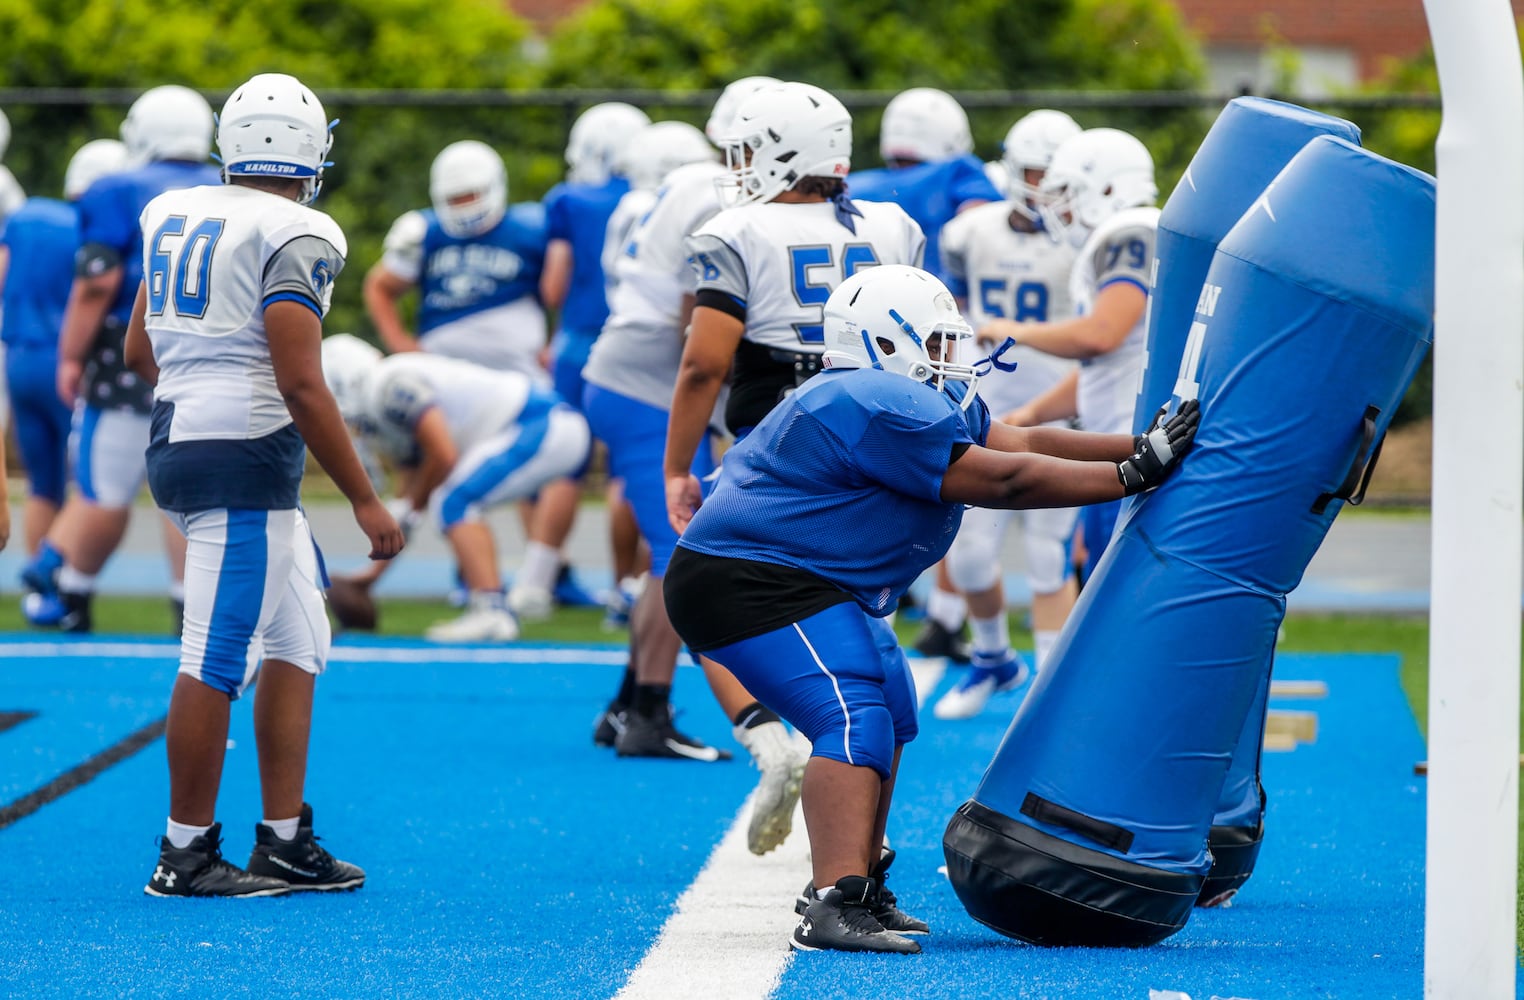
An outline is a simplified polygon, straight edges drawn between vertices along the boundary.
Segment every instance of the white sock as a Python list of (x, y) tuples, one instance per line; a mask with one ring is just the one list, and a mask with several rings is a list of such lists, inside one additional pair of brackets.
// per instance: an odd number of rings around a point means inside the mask
[(1034, 668), (1040, 671), (1046, 663), (1059, 636), (1059, 630), (1039, 630), (1034, 632), (1035, 660)]
[(183, 604), (185, 597), (185, 585), (183, 580), (172, 580), (168, 590), (168, 596), (172, 600)]
[(505, 596), (500, 590), (478, 590), (470, 592), (469, 603), (472, 609), (502, 610), (506, 608), (506, 601)]
[(297, 833), (300, 821), (300, 816), (288, 819), (276, 820), (263, 819), (262, 824), (270, 828), (278, 838), (284, 841), (292, 841)]
[(951, 632), (957, 632), (961, 629), (967, 617), (967, 607), (965, 599), (959, 594), (942, 590), (934, 587), (927, 600), (927, 616)]
[(542, 543), (531, 541), (526, 543), (523, 560), (515, 579), (515, 584), (546, 590), (553, 590), (560, 565), (560, 556), (556, 549)]
[(205, 834), (210, 830), (211, 826), (194, 826), (179, 824), (171, 818), (167, 819), (166, 838), (172, 846), (178, 849), (184, 849), (197, 837)]
[(58, 583), (60, 591), (76, 594), (92, 594), (95, 588), (96, 576), (84, 574), (66, 563), (59, 571)]
[(990, 618), (971, 618), (970, 622), (973, 638), (973, 649), (983, 653), (999, 653), (1009, 649), (1010, 645), (1009, 626), (1007, 617), (1003, 612)]

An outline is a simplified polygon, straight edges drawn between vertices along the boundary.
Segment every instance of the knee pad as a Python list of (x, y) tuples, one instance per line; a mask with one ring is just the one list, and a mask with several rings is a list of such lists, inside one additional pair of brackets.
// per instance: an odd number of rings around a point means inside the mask
[(1049, 594), (1061, 589), (1070, 572), (1070, 546), (1068, 542), (1028, 535), (1025, 546), (1027, 567), (1026, 577), (1033, 594)]
[(961, 532), (945, 558), (950, 581), (963, 594), (984, 592), (996, 584), (1000, 577), (1000, 567), (998, 557), (998, 546), (993, 538), (980, 534)]

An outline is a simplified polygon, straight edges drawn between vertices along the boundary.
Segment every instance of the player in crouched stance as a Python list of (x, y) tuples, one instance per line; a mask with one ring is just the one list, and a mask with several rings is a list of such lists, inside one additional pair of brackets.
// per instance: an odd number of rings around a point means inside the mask
[(967, 357), (973, 336), (945, 286), (927, 272), (904, 265), (882, 265), (847, 278), (830, 296), (824, 308), (824, 370), (783, 400), (724, 458), (719, 485), (686, 525), (664, 581), (670, 620), (689, 646), (722, 664), (762, 702), (798, 728), (814, 745), (801, 793), (814, 870), (791, 942), (795, 949), (915, 953), (928, 925), (902, 911), (882, 883), (891, 857), (882, 848), (901, 749), (917, 735), (917, 704), (908, 664), (885, 618), (918, 575), (946, 554), (966, 505), (1014, 508), (1073, 505), (1116, 498), (1158, 486), (1193, 442), (1198, 416), (1193, 401), (1140, 439), (1043, 427), (1019, 428), (994, 422), (974, 391), (975, 369)]
[[(323, 370), (350, 430), (373, 452), (404, 472), (405, 490), (392, 507), (407, 530), (431, 514), (448, 541), (469, 597), (463, 616), (431, 626), (425, 636), (439, 642), (515, 641), (520, 626), (504, 595), (493, 536), (483, 517), (486, 508), (530, 497), (547, 484), (574, 473), (585, 462), (591, 441), (586, 421), (545, 384), (520, 372), (494, 370), (466, 361), (419, 351), (387, 356), (350, 334), (328, 337), (323, 346)], [(368, 590), (390, 563), (376, 562), (348, 580)], [(538, 522), (529, 531), (529, 544), (555, 545)]]
[[(321, 106), (311, 91), (289, 75), (259, 74), (235, 91), (222, 110), (217, 137), (227, 184), (168, 191), (143, 210), (144, 272), (128, 329), (126, 353), (133, 370), (156, 387), (147, 465), (152, 494), (187, 536), (187, 598), (178, 677), (171, 697), (166, 738), (170, 775), (170, 811), (158, 861), (144, 891), (153, 896), (271, 896), (298, 890), (349, 890), (362, 886), (366, 873), (319, 847), (304, 789), (315, 678), (324, 668), (331, 638), (323, 605), (321, 560), (298, 504), (306, 447), (348, 498), (376, 558), (390, 558), (404, 545), (400, 528), (372, 489), (321, 375), (321, 325), (347, 246), (342, 232), (328, 216), (304, 206), (316, 195), (332, 136)], [(215, 808), (227, 738), (231, 705), (258, 676), (253, 713), (264, 811), (247, 871), (223, 859)]]

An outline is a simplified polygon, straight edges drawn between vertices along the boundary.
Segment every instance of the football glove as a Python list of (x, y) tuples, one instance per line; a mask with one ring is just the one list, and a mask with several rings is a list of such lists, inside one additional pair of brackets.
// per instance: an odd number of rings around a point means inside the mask
[(1127, 496), (1155, 488), (1161, 484), (1192, 446), (1199, 423), (1199, 402), (1191, 398), (1183, 402), (1175, 414), (1166, 417), (1166, 407), (1160, 408), (1151, 427), (1146, 433), (1135, 438), (1135, 453), (1117, 466), (1118, 476)]

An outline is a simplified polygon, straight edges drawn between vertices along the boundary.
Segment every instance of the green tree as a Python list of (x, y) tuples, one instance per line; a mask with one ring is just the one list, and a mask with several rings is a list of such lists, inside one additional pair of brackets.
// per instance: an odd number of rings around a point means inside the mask
[[(15, 135), (6, 162), (31, 193), (57, 195), (69, 156), (85, 139), (115, 135), (129, 100), (143, 88), (175, 82), (203, 90), (216, 108), (233, 87), (257, 72), (274, 71), (296, 74), (318, 94), (330, 116), (339, 118), (331, 168), (319, 206), (336, 218), (350, 239), (350, 269), (337, 284), (332, 328), (363, 329), (359, 277), (379, 253), (380, 240), (396, 215), (427, 202), (427, 170), (434, 154), (451, 140), (475, 136), (495, 145), (509, 162), (510, 176), (553, 175), (559, 168), (553, 153), (564, 134), (558, 118), (551, 112), (488, 113), (478, 109), (408, 109), (350, 106), (325, 95), (339, 88), (517, 88), (533, 82), (536, 67), (521, 55), (528, 31), (498, 0), (269, 0), (256, 4), (227, 0), (57, 0), (44, 4), (0, 4), (0, 77), (11, 87), (123, 88), (122, 102), (97, 106), (35, 105), (6, 107)], [(539, 148), (523, 149), (522, 136), (539, 131)], [(522, 193), (536, 198), (544, 185)]]
[[(641, 87), (716, 90), (734, 78), (757, 74), (805, 80), (835, 91), (870, 90), (890, 93), (914, 86), (934, 86), (950, 90), (1190, 90), (1204, 84), (1203, 62), (1174, 5), (1163, 0), (1029, 0), (1015, 7), (1006, 0), (956, 0), (931, 5), (911, 0), (867, 0), (846, 4), (823, 0), (600, 0), (561, 25), (551, 38), (543, 77), (548, 86)], [(1165, 166), (1188, 156), (1208, 124), (1194, 113), (1109, 110), (1075, 112), (1082, 125), (1113, 125), (1140, 131)], [(1006, 129), (1026, 108), (1001, 106), (969, 108), (978, 151), (993, 157)], [(877, 107), (856, 111), (856, 159), (863, 166), (876, 165)]]

